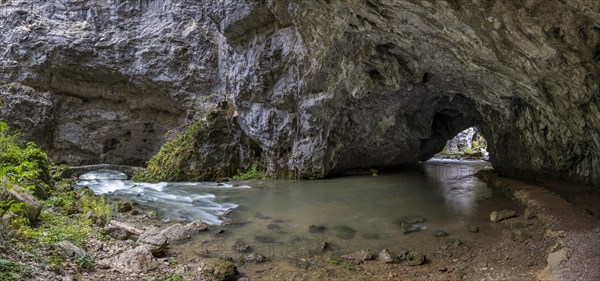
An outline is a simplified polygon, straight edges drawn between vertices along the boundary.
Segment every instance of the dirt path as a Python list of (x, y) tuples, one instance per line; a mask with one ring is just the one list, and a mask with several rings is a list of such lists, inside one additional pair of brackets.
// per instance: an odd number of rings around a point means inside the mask
[(555, 238), (555, 244), (550, 250), (547, 267), (537, 275), (535, 279), (544, 280), (600, 280), (600, 220), (592, 216), (582, 208), (572, 205), (554, 193), (535, 185), (527, 184), (517, 180), (500, 177), (491, 173), (488, 173), (482, 177), (498, 187), (508, 189), (526, 206), (538, 212), (538, 216), (546, 227), (545, 236)]

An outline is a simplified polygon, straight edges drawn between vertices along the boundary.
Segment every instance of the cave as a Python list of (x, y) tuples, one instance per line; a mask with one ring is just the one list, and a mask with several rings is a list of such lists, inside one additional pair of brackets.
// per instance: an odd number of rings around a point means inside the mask
[[(389, 212), (379, 214), (390, 220), (396, 206), (420, 207), (415, 202), (430, 200), (432, 208), (452, 203), (453, 189), (470, 196), (468, 210), (479, 210), (476, 223), (496, 230), (519, 229), (514, 240), (508, 238), (504, 247), (524, 249), (519, 241), (530, 224), (541, 227), (542, 220), (528, 219), (519, 227), (491, 224), (483, 212), (501, 211), (477, 205), (512, 184), (526, 190), (529, 185), (552, 191), (587, 211), (552, 201), (564, 211), (547, 214), (569, 237), (571, 228), (587, 229), (583, 235), (600, 231), (588, 228), (598, 224), (589, 214), (599, 214), (593, 194), (600, 191), (600, 13), (597, 0), (563, 1), (0, 1), (0, 118), (20, 132), (24, 142), (33, 141), (48, 154), (49, 160), (75, 167), (93, 165), (131, 165), (141, 181), (164, 182), (159, 185), (126, 182), (126, 194), (161, 194), (157, 187), (190, 188), (172, 196), (180, 199), (177, 210), (165, 210), (175, 217), (201, 211), (212, 224), (225, 222), (224, 211), (235, 203), (213, 202), (220, 212), (195, 206), (211, 198), (187, 197), (181, 194), (232, 187), (233, 193), (248, 187), (223, 182), (255, 177), (291, 180), (284, 190), (313, 203), (321, 202), (292, 185), (334, 186), (341, 197), (357, 206), (338, 206), (325, 202), (333, 210), (311, 205), (325, 214), (344, 213), (364, 207), (359, 194), (375, 195), (371, 205), (388, 204)], [(482, 173), (489, 185), (471, 175), (441, 183), (445, 187), (440, 197), (440, 185), (422, 184), (422, 174), (387, 180), (385, 171), (427, 163), (433, 157), (471, 157), (445, 152), (468, 150), (470, 139), (461, 145), (448, 142), (466, 130), (474, 128), (484, 137), (488, 154), (481, 156), (493, 163), (493, 172)], [(313, 225), (312, 231), (330, 231), (331, 237), (384, 241), (385, 233), (358, 233), (346, 225)], [(243, 219), (267, 221), (261, 231), (274, 231), (283, 224), (274, 217), (287, 211), (283, 203), (272, 219), (260, 213)], [(554, 261), (572, 256), (568, 264), (600, 264), (597, 258), (552, 250)], [(405, 232), (432, 231), (421, 224), (430, 223), (412, 217), (395, 223)], [(521, 197), (523, 206), (496, 199), (517, 211), (519, 221), (536, 201)], [(462, 271), (448, 262), (445, 270), (433, 270), (437, 279), (449, 279), (446, 273)], [(484, 276), (479, 267), (469, 271), (469, 279), (502, 279)], [(600, 280), (599, 273), (563, 278)], [(361, 189), (372, 181), (382, 186), (371, 193)], [(280, 194), (266, 194), (285, 203), (298, 203)], [(264, 208), (281, 202), (260, 201), (266, 198), (253, 197)], [(152, 260), (158, 249), (145, 251), (142, 260)], [(532, 266), (542, 271), (541, 255)], [(577, 214), (578, 220), (563, 219), (563, 215)], [(513, 279), (533, 279), (530, 275), (511, 276)], [(107, 183), (100, 192), (116, 188)], [(565, 228), (569, 221), (584, 223)], [(439, 223), (438, 226), (451, 229), (456, 226)], [(151, 197), (146, 202), (164, 203)], [(267, 241), (262, 234), (252, 238)], [(584, 251), (583, 247), (573, 247), (569, 250)]]

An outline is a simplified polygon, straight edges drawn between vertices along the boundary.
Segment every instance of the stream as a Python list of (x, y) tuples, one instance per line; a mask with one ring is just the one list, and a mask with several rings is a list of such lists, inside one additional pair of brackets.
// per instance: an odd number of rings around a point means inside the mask
[[(434, 249), (442, 241), (432, 234), (437, 231), (448, 232), (450, 237), (465, 239), (474, 234), (468, 231), (469, 227), (489, 223), (489, 213), (493, 210), (514, 206), (513, 202), (503, 194), (488, 187), (484, 182), (473, 176), (477, 171), (490, 167), (488, 162), (474, 161), (430, 160), (424, 163), (420, 170), (401, 171), (384, 173), (377, 176), (357, 176), (308, 181), (293, 181), (273, 180), (223, 183), (199, 182), (140, 183), (127, 180), (125, 175), (114, 171), (98, 171), (82, 175), (76, 187), (88, 186), (97, 194), (105, 194), (115, 199), (130, 201), (155, 210), (164, 220), (177, 221), (201, 220), (213, 225), (210, 236), (200, 235), (192, 238), (194, 247), (187, 243), (180, 250), (227, 254), (236, 242), (243, 241), (271, 258), (277, 255), (301, 255), (323, 247), (323, 241), (344, 252), (365, 248), (376, 249), (389, 248), (413, 250), (417, 248)], [(419, 217), (425, 220), (413, 225), (417, 231), (404, 234), (399, 222), (405, 217)]]

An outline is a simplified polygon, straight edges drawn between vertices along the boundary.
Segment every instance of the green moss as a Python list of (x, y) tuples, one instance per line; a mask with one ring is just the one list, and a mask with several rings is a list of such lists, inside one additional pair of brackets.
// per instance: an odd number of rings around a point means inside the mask
[(180, 135), (171, 140), (164, 143), (159, 152), (150, 159), (147, 163), (147, 171), (143, 173), (139, 173), (134, 176), (132, 180), (139, 181), (155, 182), (164, 181), (175, 181), (188, 180), (199, 177), (199, 175), (194, 175), (189, 173), (189, 164), (193, 157), (195, 151), (200, 146), (201, 142), (209, 132), (211, 123), (216, 117), (215, 111), (211, 111), (198, 121), (192, 124)]
[[(211, 163), (205, 159), (213, 156), (202, 154), (206, 147), (202, 146), (213, 145), (216, 149), (220, 149), (219, 144), (215, 145), (213, 140), (223, 138), (227, 141), (230, 133), (230, 129), (234, 124), (230, 122), (233, 115), (233, 109), (229, 103), (225, 102), (221, 102), (217, 107), (209, 111), (199, 120), (192, 124), (181, 134), (163, 144), (159, 152), (150, 159), (147, 163), (147, 171), (136, 174), (132, 179), (136, 181), (156, 182), (163, 181), (179, 181), (188, 180), (192, 181), (225, 179), (233, 173), (235, 168), (231, 167), (231, 171), (224, 171), (222, 167), (218, 167), (205, 163)], [(216, 163), (220, 163), (220, 160), (212, 160)], [(215, 155), (220, 155), (218, 151), (215, 151)]]

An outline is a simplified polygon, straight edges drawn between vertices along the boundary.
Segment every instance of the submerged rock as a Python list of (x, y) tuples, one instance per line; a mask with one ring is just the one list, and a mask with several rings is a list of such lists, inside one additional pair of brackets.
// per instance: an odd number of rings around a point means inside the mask
[(272, 236), (262, 235), (255, 235), (254, 238), (255, 242), (262, 243), (271, 243), (275, 242), (274, 238), (270, 237)]
[(249, 253), (244, 255), (243, 256), (243, 260), (244, 262), (263, 263), (269, 260), (268, 258), (261, 254), (257, 253)]
[(244, 253), (249, 252), (250, 252), (253, 250), (251, 246), (246, 242), (242, 240), (238, 240), (234, 243), (233, 247), (236, 251)]
[(447, 232), (441, 231), (437, 231), (433, 233), (433, 236), (436, 237), (447, 237), (449, 234)]
[(339, 225), (334, 228), (335, 229), (337, 233), (336, 236), (343, 239), (348, 240), (354, 238), (356, 234), (356, 230), (354, 230), (354, 229), (344, 225)]
[(469, 232), (474, 233), (478, 233), (480, 231), (480, 227), (478, 226), (469, 226), (468, 229)]
[(320, 225), (310, 225), (309, 228), (309, 233), (322, 233), (326, 231), (328, 229), (324, 226)]
[(497, 211), (493, 211), (490, 215), (490, 220), (493, 222), (497, 222), (514, 217), (516, 217), (516, 211), (507, 209), (503, 210)]

